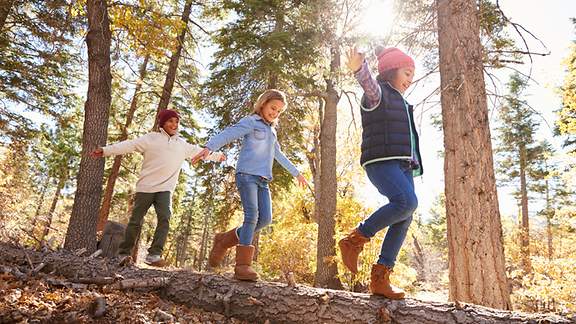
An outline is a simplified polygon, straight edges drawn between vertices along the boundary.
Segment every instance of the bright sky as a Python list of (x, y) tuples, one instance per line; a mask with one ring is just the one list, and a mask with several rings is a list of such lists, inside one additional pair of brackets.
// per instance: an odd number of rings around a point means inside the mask
[[(534, 62), (532, 66), (532, 77), (538, 83), (532, 82), (525, 92), (527, 101), (533, 107), (543, 115), (550, 127), (554, 126), (555, 116), (553, 112), (561, 106), (561, 99), (556, 89), (562, 84), (565, 72), (561, 62), (568, 56), (570, 43), (576, 39), (576, 32), (573, 25), (569, 19), (576, 17), (576, 1), (570, 0), (536, 1), (516, 0), (501, 0), (500, 5), (509, 18), (523, 26), (543, 41), (547, 48), (551, 51), (551, 55), (545, 57), (534, 56)], [(425, 166), (425, 176), (415, 179), (416, 189), (419, 200), (419, 212), (426, 218), (436, 197), (444, 190), (443, 175), (443, 160), (439, 158), (437, 153), (443, 149), (443, 136), (428, 123), (430, 111), (423, 115), (422, 129), (420, 129), (421, 149)], [(365, 185), (360, 188), (360, 199), (364, 200), (367, 206), (376, 208), (386, 202), (385, 198), (381, 197), (365, 177)], [(502, 216), (515, 216), (518, 211), (514, 200), (509, 194), (510, 190), (505, 188), (499, 188), (499, 199)], [(538, 139), (547, 139), (559, 149), (558, 141), (552, 138), (552, 129), (547, 126), (545, 122), (541, 122), (541, 129), (538, 135)], [(407, 98), (409, 102), (417, 102), (429, 92), (429, 87), (425, 86), (421, 89), (417, 89)], [(384, 10), (391, 7), (391, 0), (374, 0), (375, 5), (378, 10)], [(535, 41), (529, 41), (531, 50), (537, 52), (546, 51)], [(504, 84), (508, 81), (510, 70), (499, 72), (500, 81)], [(516, 67), (523, 72), (528, 73), (530, 65)], [(374, 17), (374, 10), (370, 10), (367, 17)], [(366, 25), (373, 26), (377, 24), (377, 19)], [(417, 67), (417, 78), (422, 69)], [(507, 90), (503, 87), (500, 91), (503, 93)], [(434, 111), (440, 111), (438, 106)], [(493, 138), (496, 133), (492, 131)]]

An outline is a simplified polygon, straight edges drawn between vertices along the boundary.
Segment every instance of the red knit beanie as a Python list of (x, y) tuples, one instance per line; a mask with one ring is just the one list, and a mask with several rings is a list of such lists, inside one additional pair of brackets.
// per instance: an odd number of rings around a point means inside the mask
[(161, 127), (163, 126), (165, 122), (169, 120), (170, 118), (175, 117), (179, 119), (181, 119), (180, 118), (179, 114), (174, 110), (166, 109), (165, 110), (161, 110), (158, 115), (159, 125)]
[(379, 47), (375, 49), (378, 60), (378, 71), (380, 74), (388, 70), (401, 68), (406, 67), (410, 67), (414, 68), (415, 66), (414, 60), (409, 56), (397, 48), (392, 47), (388, 48)]

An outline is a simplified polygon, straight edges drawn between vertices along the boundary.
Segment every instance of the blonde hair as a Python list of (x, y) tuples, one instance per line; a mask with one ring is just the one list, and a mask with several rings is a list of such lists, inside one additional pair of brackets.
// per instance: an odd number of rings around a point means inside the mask
[(275, 89), (268, 89), (261, 94), (256, 101), (253, 107), (253, 113), (260, 115), (262, 107), (268, 102), (272, 100), (279, 100), (284, 103), (284, 107), (283, 111), (286, 110), (288, 104), (285, 93), (279, 90)]

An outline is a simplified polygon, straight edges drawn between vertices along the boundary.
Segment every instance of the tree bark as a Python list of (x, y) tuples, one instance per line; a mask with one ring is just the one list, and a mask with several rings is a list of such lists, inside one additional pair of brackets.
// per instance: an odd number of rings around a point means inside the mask
[(189, 210), (182, 216), (186, 218), (183, 219), (184, 225), (180, 226), (177, 230), (177, 241), (175, 245), (175, 262), (176, 266), (183, 267), (188, 257), (188, 245), (191, 232), (191, 222), (192, 214)]
[[(156, 116), (157, 117), (159, 112), (168, 108), (168, 105), (170, 101), (178, 67), (185, 38), (187, 31), (188, 22), (191, 11), (192, 1), (188, 0), (185, 5), (183, 11), (182, 16), (182, 20), (184, 24), (184, 27), (177, 39), (178, 43), (176, 50), (172, 54), (169, 64), (168, 70), (166, 76), (165, 82), (163, 88), (161, 98), (157, 109)], [(158, 119), (155, 117), (154, 130), (158, 128)]]
[(551, 221), (554, 214), (554, 210), (551, 207), (549, 182), (547, 178), (545, 181), (546, 209), (546, 217), (547, 237), (548, 259), (551, 261), (553, 258), (554, 253), (553, 250), (553, 240), (552, 223)]
[(418, 274), (417, 276), (417, 280), (420, 281), (426, 281), (426, 272), (425, 257), (420, 244), (416, 236), (412, 233), (412, 240), (414, 248), (414, 257), (417, 269), (416, 269)]
[[(115, 183), (118, 177), (123, 156), (121, 155), (114, 156), (114, 161), (108, 178), (106, 187), (101, 207), (100, 206), (97, 228), (98, 232), (103, 230), (108, 220), (112, 199), (114, 192)], [(138, 98), (142, 85), (147, 73), (147, 68), (149, 57), (149, 55), (146, 55), (139, 71), (139, 78), (135, 87), (134, 92), (129, 109), (126, 116), (126, 120), (124, 126), (121, 131), (121, 135), (118, 141), (124, 141), (128, 139), (128, 129), (132, 123), (135, 112), (138, 106)]]
[(67, 179), (67, 170), (61, 170), (65, 173), (61, 175), (57, 185), (56, 191), (52, 200), (50, 208), (47, 214), (46, 220), (40, 238), (40, 242), (44, 241), (45, 237), (48, 235), (51, 225), (56, 207), (60, 197), (62, 189), (63, 189)]
[(35, 228), (38, 222), (42, 208), (44, 204), (45, 197), (48, 186), (50, 182), (50, 177), (47, 177), (44, 184), (41, 189), (41, 194), (38, 201), (37, 206), (34, 217), (32, 221), (32, 225), (31, 228), (33, 234), (35, 229)]
[(94, 149), (102, 146), (106, 143), (109, 112), (111, 101), (111, 84), (110, 55), (111, 35), (106, 0), (87, 0), (88, 31), (86, 39), (88, 51), (89, 78), (87, 99), (85, 105), (85, 116), (81, 158), (77, 181), (77, 188), (64, 246), (68, 250), (84, 248), (90, 253), (94, 252), (96, 248), (96, 228), (101, 197), (104, 166), (104, 159), (92, 159), (88, 154)]
[(524, 145), (520, 145), (519, 150), (520, 183), (521, 203), (521, 240), (520, 245), (522, 264), (523, 271), (526, 273), (531, 273), (530, 249), (529, 228), (528, 205), (528, 199), (526, 177), (526, 149)]
[(15, 0), (0, 0), (0, 35), (3, 31), (5, 23), (13, 5), (14, 1)]
[(314, 211), (313, 218), (314, 222), (318, 223), (319, 222), (321, 206), (320, 205), (322, 191), (321, 190), (321, 178), (322, 178), (320, 165), (321, 165), (320, 133), (322, 127), (322, 123), (324, 118), (324, 102), (323, 98), (318, 98), (318, 123), (314, 126), (313, 135), (313, 154), (310, 156), (309, 161), (313, 177), (314, 187)]
[[(335, 88), (334, 80), (330, 79), (326, 79), (326, 93), (323, 120), (322, 119), (320, 138), (320, 154), (321, 158), (320, 167), (320, 183), (321, 199), (319, 204), (318, 225), (317, 256), (317, 266), (315, 276), (315, 286), (336, 289), (342, 289), (342, 284), (337, 276), (338, 272), (336, 260), (335, 223), (337, 199), (336, 144), (337, 116), (337, 106), (340, 98)], [(334, 41), (330, 48), (331, 58), (331, 62), (330, 69), (333, 76), (340, 68), (340, 56), (339, 45)]]
[(451, 300), (468, 302), (496, 308), (511, 309), (509, 285), (506, 277), (501, 225), (493, 166), (492, 152), (483, 68), (483, 55), (479, 35), (479, 23), (476, 0), (437, 0), (439, 39), (439, 50), (441, 81), (441, 97), (445, 152), (444, 164), (448, 245), (449, 245), (449, 294)]
[[(40, 271), (62, 276), (73, 282), (81, 278), (86, 281), (122, 276), (122, 282), (157, 282), (161, 288), (156, 288), (161, 298), (192, 307), (196, 307), (253, 323), (424, 323), (431, 324), (440, 323), (451, 324), (486, 323), (570, 323), (571, 319), (549, 314), (534, 314), (518, 313), (459, 303), (424, 302), (413, 299), (393, 300), (366, 294), (309, 287), (302, 285), (291, 287), (284, 283), (260, 282), (254, 283), (238, 281), (220, 275), (187, 271), (166, 271), (150, 269), (139, 269), (135, 267), (120, 267), (114, 262), (86, 257), (78, 257), (64, 251), (44, 254), (27, 249), (26, 253), (34, 266), (41, 263), (46, 264)], [(30, 268), (24, 250), (0, 242), (0, 264)], [(117, 288), (117, 283), (102, 287), (104, 291)]]
[(206, 259), (207, 249), (208, 251), (209, 235), (209, 220), (210, 216), (208, 213), (204, 213), (202, 236), (200, 246), (194, 263), (197, 270), (201, 271), (204, 267)]

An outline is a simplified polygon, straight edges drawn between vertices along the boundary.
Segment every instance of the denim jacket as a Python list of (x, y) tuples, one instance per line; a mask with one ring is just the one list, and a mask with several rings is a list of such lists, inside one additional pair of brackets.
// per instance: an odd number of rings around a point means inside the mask
[(216, 151), (225, 145), (239, 138), (243, 138), (236, 169), (236, 173), (243, 173), (261, 176), (271, 180), (272, 178), (272, 166), (275, 158), (292, 176), (298, 176), (299, 172), (296, 168), (287, 158), (281, 150), (277, 139), (276, 130), (269, 124), (263, 120), (261, 116), (253, 114), (243, 118), (236, 124), (226, 128), (220, 133), (211, 138), (205, 146), (212, 151)]

